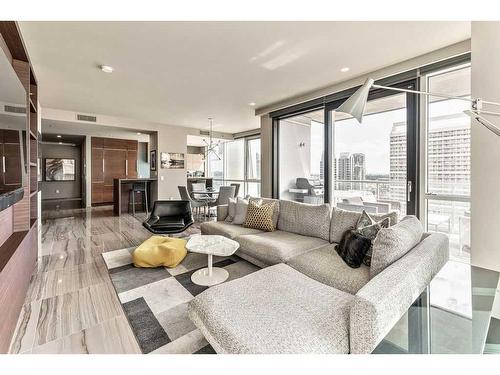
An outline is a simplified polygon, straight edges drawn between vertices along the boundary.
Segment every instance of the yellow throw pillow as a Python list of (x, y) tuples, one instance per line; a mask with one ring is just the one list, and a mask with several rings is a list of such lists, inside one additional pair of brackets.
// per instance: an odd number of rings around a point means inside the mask
[(246, 219), (243, 226), (249, 228), (257, 229), (270, 232), (275, 230), (273, 219), (273, 213), (277, 202), (273, 202), (263, 203), (262, 199), (260, 201), (250, 200), (248, 206)]
[(175, 267), (183, 260), (187, 253), (186, 246), (186, 240), (178, 238), (174, 238), (159, 236), (152, 236), (135, 249), (132, 255), (134, 266), (137, 267), (152, 268), (162, 266), (171, 268)]

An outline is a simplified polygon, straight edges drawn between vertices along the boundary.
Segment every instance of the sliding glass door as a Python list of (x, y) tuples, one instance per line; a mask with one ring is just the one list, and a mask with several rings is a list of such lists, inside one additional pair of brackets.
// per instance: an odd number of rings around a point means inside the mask
[[(470, 234), (471, 211), (470, 206), (470, 177), (471, 173), (470, 152), (470, 118), (463, 113), (471, 105), (466, 101), (433, 97), (427, 97), (424, 104), (422, 153), (426, 161), (422, 172), (425, 191), (421, 203), (423, 214), (421, 218), (429, 232), (437, 232), (446, 234), (450, 242), (450, 260), (432, 281), (430, 290), (431, 318), (433, 329), (432, 341), (433, 353), (465, 353), (471, 351), (469, 339), (472, 327), (472, 307), (470, 253), (471, 249)], [(429, 92), (437, 92), (459, 97), (469, 98), (471, 93), (470, 80), (470, 67), (468, 64), (434, 72), (422, 78), (423, 84)]]
[[(401, 216), (417, 213), (416, 197), (417, 187), (416, 178), (417, 164), (417, 112), (415, 95), (385, 90), (374, 90), (370, 95), (362, 125), (346, 114), (334, 112), (345, 99), (333, 101), (316, 109), (284, 116), (274, 121), (275, 153), (274, 196), (278, 198), (316, 204), (326, 202), (343, 209), (360, 211), (364, 210), (370, 213), (382, 213), (397, 210)], [(414, 89), (416, 80), (411, 80), (397, 85), (396, 87), (406, 89)]]
[[(413, 112), (409, 110), (409, 94), (381, 92), (368, 102), (362, 124), (350, 116), (330, 110), (329, 116), (332, 129), (332, 204), (340, 208), (359, 211), (364, 210), (370, 213), (385, 213), (396, 210), (403, 216), (409, 213), (415, 213), (414, 193), (416, 157), (413, 146), (415, 130), (415, 121), (407, 121)], [(337, 102), (331, 106), (336, 109)]]

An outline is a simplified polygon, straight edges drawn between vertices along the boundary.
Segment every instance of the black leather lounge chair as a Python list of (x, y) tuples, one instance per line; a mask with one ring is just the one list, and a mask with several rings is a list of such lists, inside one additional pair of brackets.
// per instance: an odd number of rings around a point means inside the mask
[(173, 234), (182, 232), (191, 226), (194, 222), (191, 210), (191, 206), (189, 201), (181, 200), (168, 200), (164, 201), (155, 201), (150, 217), (142, 225), (154, 234)]

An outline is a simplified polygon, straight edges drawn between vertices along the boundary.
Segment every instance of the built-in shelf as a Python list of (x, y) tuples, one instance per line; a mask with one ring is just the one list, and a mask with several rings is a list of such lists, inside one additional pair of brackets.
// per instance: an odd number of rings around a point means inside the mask
[(35, 104), (31, 97), (30, 96), (30, 101), (29, 99), (30, 105), (30, 112), (33, 113), (37, 113), (37, 108), (36, 103)]
[(5, 266), (16, 251), (21, 243), (24, 239), (28, 233), (28, 231), (21, 231), (19, 232), (14, 232), (0, 247), (0, 273), (4, 268)]

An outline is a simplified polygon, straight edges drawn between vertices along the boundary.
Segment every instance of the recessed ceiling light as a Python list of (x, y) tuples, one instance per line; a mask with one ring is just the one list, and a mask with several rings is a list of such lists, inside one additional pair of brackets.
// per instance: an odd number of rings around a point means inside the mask
[(61, 135), (57, 135), (57, 138), (61, 138), (62, 136)]
[(137, 132), (137, 135), (141, 135), (142, 133), (141, 132)]
[(339, 70), (344, 73), (349, 71), (351, 69), (348, 67), (344, 67)]
[(62, 145), (62, 142), (59, 142), (59, 145)]
[(247, 104), (250, 106), (254, 106), (257, 104), (255, 102), (251, 102)]
[(110, 66), (104, 65), (100, 65), (100, 67), (98, 68), (102, 69), (100, 70), (106, 73), (111, 73), (113, 72), (113, 68)]

